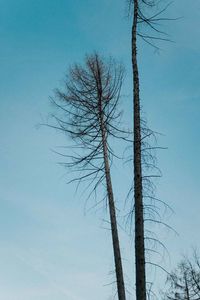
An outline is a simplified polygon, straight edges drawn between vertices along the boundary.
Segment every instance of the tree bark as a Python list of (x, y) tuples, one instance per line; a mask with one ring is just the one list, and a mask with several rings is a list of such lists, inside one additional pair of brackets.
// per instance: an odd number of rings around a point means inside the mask
[(105, 137), (104, 140), (104, 146), (103, 144), (104, 152), (104, 160), (106, 179), (107, 191), (108, 195), (109, 209), (111, 226), (112, 234), (112, 239), (114, 255), (116, 274), (117, 283), (118, 295), (119, 300), (124, 300), (126, 299), (125, 295), (125, 291), (123, 273), (122, 263), (121, 258), (121, 254), (120, 250), (118, 233), (116, 217), (116, 212), (113, 193), (112, 186), (110, 171), (110, 168), (108, 158), (108, 154), (106, 142)]
[(141, 127), (140, 104), (139, 77), (137, 58), (137, 35), (138, 13), (138, 0), (134, 0), (134, 12), (132, 30), (132, 58), (133, 80), (133, 100), (134, 114), (133, 116), (134, 130), (134, 188), (135, 217), (135, 253), (136, 275), (136, 300), (146, 300), (146, 284), (145, 261), (145, 257), (144, 234), (144, 218), (143, 205), (142, 184), (141, 149)]
[(106, 181), (108, 200), (111, 226), (112, 238), (113, 250), (114, 254), (115, 268), (117, 284), (118, 298), (120, 300), (126, 300), (125, 288), (124, 283), (123, 270), (121, 256), (120, 245), (119, 241), (117, 224), (116, 213), (112, 184), (110, 171), (110, 167), (108, 155), (107, 141), (106, 132), (106, 128), (105, 128), (103, 116), (101, 106), (101, 102), (100, 105), (100, 123), (102, 139), (103, 147), (104, 165)]

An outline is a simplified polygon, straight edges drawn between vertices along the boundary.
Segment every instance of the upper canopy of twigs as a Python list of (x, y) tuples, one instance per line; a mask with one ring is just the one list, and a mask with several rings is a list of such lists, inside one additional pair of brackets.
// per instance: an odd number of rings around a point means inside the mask
[(124, 134), (117, 126), (120, 115), (117, 109), (123, 78), (124, 70), (121, 64), (117, 64), (114, 59), (110, 58), (106, 60), (101, 57), (96, 53), (86, 56), (84, 64), (74, 64), (70, 69), (65, 79), (63, 88), (55, 90), (55, 96), (52, 100), (58, 111), (53, 115), (55, 122), (52, 127), (60, 130), (69, 135), (74, 143), (71, 148), (73, 154), (69, 151), (64, 156), (69, 160), (63, 163), (66, 166), (72, 168), (76, 171), (80, 171), (81, 175), (70, 181), (80, 181), (88, 179), (92, 180), (96, 184), (100, 183), (104, 178), (103, 154), (102, 125), (104, 129), (110, 159), (113, 153), (108, 143), (109, 136), (118, 137)]

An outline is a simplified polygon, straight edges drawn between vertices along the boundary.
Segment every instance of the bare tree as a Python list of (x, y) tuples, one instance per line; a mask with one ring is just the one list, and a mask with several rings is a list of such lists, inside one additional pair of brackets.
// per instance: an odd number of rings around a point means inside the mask
[(64, 163), (65, 166), (81, 173), (78, 176), (71, 180), (79, 183), (87, 180), (88, 184), (94, 193), (101, 183), (106, 183), (106, 195), (108, 202), (112, 237), (118, 296), (119, 300), (126, 300), (121, 255), (117, 224), (116, 211), (110, 169), (110, 163), (114, 154), (108, 141), (109, 137), (119, 137), (123, 132), (117, 129), (117, 121), (120, 115), (117, 111), (117, 106), (120, 96), (121, 87), (123, 78), (123, 66), (117, 65), (113, 59), (106, 61), (97, 54), (86, 56), (85, 65), (75, 64), (70, 70), (65, 82), (64, 90), (56, 89), (56, 96), (53, 101), (60, 113), (54, 115), (56, 123), (53, 127), (58, 129), (70, 136), (74, 143), (75, 154), (71, 155), (67, 154), (62, 154), (70, 160)]
[(196, 252), (194, 252), (193, 255), (192, 259), (191, 259), (184, 257), (175, 270), (169, 274), (167, 278), (167, 282), (169, 287), (167, 291), (164, 293), (164, 297), (162, 297), (166, 300), (199, 300), (200, 298), (200, 261), (198, 256)]
[(144, 216), (143, 207), (142, 184), (142, 174), (141, 151), (141, 129), (140, 106), (139, 81), (139, 77), (137, 57), (137, 35), (138, 13), (138, 1), (136, 0), (134, 2), (134, 15), (132, 29), (132, 57), (133, 79), (133, 96), (134, 118), (133, 122), (134, 126), (134, 151), (133, 155), (134, 159), (134, 188), (135, 210), (135, 252), (136, 274), (136, 300), (146, 300), (146, 283), (145, 260), (144, 232)]
[[(161, 20), (167, 20), (161, 17), (162, 13), (164, 13), (168, 6), (168, 4), (158, 12), (155, 12), (151, 15), (149, 14), (150, 8), (155, 9), (155, 0), (129, 0), (129, 9), (133, 12), (132, 35), (131, 43), (132, 49), (132, 61), (133, 83), (133, 122), (134, 132), (133, 136), (134, 140), (133, 147), (134, 181), (134, 205), (135, 227), (135, 244), (136, 286), (136, 300), (146, 300), (147, 297), (145, 257), (145, 234), (144, 223), (145, 219), (144, 216), (145, 212), (144, 197), (155, 199), (154, 195), (148, 194), (148, 193), (144, 195), (144, 190), (145, 186), (152, 191), (153, 185), (150, 178), (157, 177), (153, 175), (147, 176), (143, 176), (143, 166), (147, 167), (154, 164), (154, 158), (148, 150), (153, 148), (149, 146), (145, 147), (145, 139), (155, 134), (152, 130), (149, 130), (147, 126), (143, 127), (143, 121), (141, 117), (140, 90), (140, 79), (138, 67), (137, 52), (137, 35), (153, 47), (157, 48), (153, 41), (164, 40), (168, 40), (164, 35), (166, 34), (159, 30), (157, 26)], [(142, 24), (146, 25), (147, 32), (145, 33), (140, 30)], [(148, 159), (145, 162), (145, 157), (147, 155)], [(156, 36), (150, 31), (156, 32)], [(151, 222), (156, 219), (151, 218)], [(162, 220), (158, 222), (162, 223)], [(156, 213), (154, 208), (153, 211)]]

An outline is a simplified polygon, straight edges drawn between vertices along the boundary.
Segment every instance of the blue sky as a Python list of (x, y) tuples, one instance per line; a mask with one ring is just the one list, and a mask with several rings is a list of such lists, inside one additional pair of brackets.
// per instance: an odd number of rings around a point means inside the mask
[[(104, 221), (108, 216), (105, 208), (85, 213), (92, 204), (91, 199), (85, 210), (85, 200), (80, 198), (80, 193), (75, 194), (75, 188), (66, 184), (67, 179), (65, 170), (56, 164), (61, 159), (50, 150), (57, 146), (64, 145), (68, 142), (63, 136), (47, 128), (36, 126), (44, 121), (52, 110), (49, 100), (54, 88), (59, 86), (69, 65), (76, 61), (81, 62), (85, 54), (97, 50), (104, 55), (112, 55), (126, 65), (126, 76), (123, 92), (125, 96), (122, 105), (127, 118), (127, 123), (131, 122), (130, 108), (131, 104), (130, 39), (130, 21), (126, 16), (126, 8), (125, 1), (103, 0), (99, 1), (89, 0), (55, 0), (0, 0), (0, 129), (1, 144), (0, 149), (0, 253), (1, 260), (0, 279), (0, 298), (6, 300), (44, 299), (53, 300), (89, 300), (112, 299), (116, 288), (107, 284), (113, 281), (113, 263), (110, 234)], [(166, 215), (166, 221), (178, 231), (179, 237), (161, 228), (155, 228), (171, 254), (170, 261), (167, 257), (164, 263), (170, 270), (179, 259), (181, 254), (190, 252), (191, 246), (199, 247), (200, 210), (199, 197), (199, 175), (200, 163), (198, 157), (200, 150), (199, 134), (200, 130), (200, 82), (200, 41), (199, 37), (200, 19), (200, 1), (190, 0), (191, 5), (185, 0), (176, 0), (169, 10), (169, 17), (182, 16), (180, 20), (166, 24), (164, 29), (168, 31), (175, 43), (162, 44), (159, 54), (143, 43), (140, 44), (141, 100), (150, 125), (154, 129), (164, 134), (158, 142), (169, 149), (158, 154), (159, 165), (163, 173), (163, 177), (158, 183), (158, 196), (171, 205), (175, 212), (169, 219)], [(126, 181), (130, 179), (132, 171), (116, 164), (113, 169), (117, 204), (125, 197)], [(133, 245), (126, 234), (120, 230), (127, 285), (133, 277)], [(156, 281), (161, 287), (163, 282), (157, 274)]]

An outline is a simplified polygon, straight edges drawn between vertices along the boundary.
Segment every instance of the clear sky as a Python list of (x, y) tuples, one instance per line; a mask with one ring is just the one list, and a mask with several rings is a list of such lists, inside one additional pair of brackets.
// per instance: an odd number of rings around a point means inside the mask
[[(92, 199), (86, 207), (80, 193), (75, 194), (74, 187), (66, 184), (67, 179), (65, 170), (56, 163), (61, 159), (50, 150), (66, 144), (67, 139), (50, 129), (36, 126), (44, 121), (52, 110), (49, 100), (54, 88), (58, 87), (69, 65), (75, 61), (81, 62), (85, 54), (97, 50), (104, 55), (112, 55), (125, 64), (127, 70), (123, 92), (125, 96), (121, 106), (127, 114), (127, 121), (131, 123), (131, 116), (128, 112), (131, 108), (130, 30), (131, 22), (126, 16), (126, 6), (124, 0), (57, 0), (0, 0), (0, 174), (0, 300), (95, 300), (112, 300), (116, 288), (109, 284), (114, 280), (110, 232), (104, 228), (109, 226), (102, 220), (108, 217), (105, 209), (87, 211), (92, 205)], [(179, 236), (161, 228), (157, 229), (160, 237), (164, 242), (170, 253), (170, 261), (167, 257), (163, 264), (170, 270), (179, 259), (181, 254), (190, 252), (191, 246), (200, 247), (199, 233), (200, 223), (199, 185), (200, 121), (200, 1), (190, 0), (190, 4), (185, 0), (176, 0), (167, 13), (169, 17), (182, 17), (179, 21), (166, 23), (165, 28), (176, 43), (161, 44), (161, 50), (158, 54), (150, 47), (141, 43), (139, 50), (139, 59), (141, 75), (141, 98), (150, 126), (154, 129), (164, 134), (158, 142), (163, 146), (167, 146), (168, 150), (162, 152), (157, 158), (164, 177), (158, 182), (158, 196), (171, 205), (176, 214), (164, 219), (175, 228)], [(127, 286), (132, 293), (129, 281), (133, 281), (133, 245), (126, 234), (120, 229)], [(131, 169), (127, 170), (116, 165), (113, 170), (118, 203), (125, 197), (126, 181), (131, 177)], [(161, 288), (163, 283), (158, 275), (154, 280)]]

